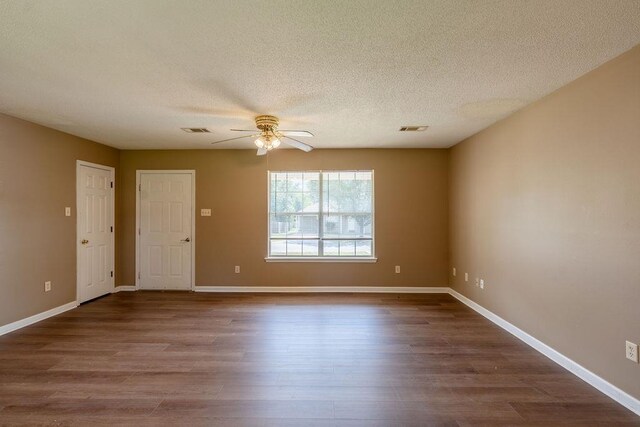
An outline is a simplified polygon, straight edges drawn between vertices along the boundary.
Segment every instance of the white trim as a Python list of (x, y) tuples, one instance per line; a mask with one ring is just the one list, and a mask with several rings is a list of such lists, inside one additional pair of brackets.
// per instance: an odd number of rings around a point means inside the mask
[(191, 285), (190, 289), (193, 291), (195, 287), (196, 255), (196, 234), (195, 230), (196, 218), (196, 170), (136, 170), (136, 185), (135, 189), (136, 195), (136, 217), (135, 240), (135, 249), (136, 253), (135, 258), (135, 291), (140, 289), (139, 277), (140, 275), (140, 249), (139, 244), (140, 236), (139, 232), (140, 226), (140, 194), (141, 174), (190, 174), (192, 182), (192, 198), (191, 207), (192, 213), (191, 236)]
[(115, 286), (115, 278), (116, 274), (115, 267), (115, 236), (116, 232), (115, 223), (115, 168), (103, 165), (80, 160), (76, 160), (76, 213), (75, 217), (76, 223), (76, 300), (80, 302), (81, 272), (79, 260), (82, 246), (78, 237), (80, 233), (79, 211), (80, 211), (80, 188), (81, 184), (79, 180), (81, 166), (108, 171), (110, 172), (110, 181), (114, 184), (110, 189), (110, 226), (113, 230), (110, 240), (111, 249), (110, 260), (110, 269), (113, 273), (111, 280), (111, 288), (110, 292), (113, 293)]
[(269, 262), (309, 262), (313, 263), (315, 262), (336, 263), (334, 262), (343, 263), (376, 263), (378, 258), (372, 257), (266, 257), (264, 261)]
[(428, 293), (449, 293), (449, 287), (394, 287), (372, 286), (195, 286), (195, 292), (223, 292), (262, 293), (419, 293), (423, 294)]
[(70, 310), (76, 308), (78, 305), (77, 301), (73, 301), (68, 303), (43, 312), (37, 314), (11, 323), (5, 325), (0, 327), (0, 336), (25, 327), (54, 316)]
[(134, 190), (136, 194), (135, 227), (134, 234), (135, 232), (135, 254), (134, 285), (136, 290), (140, 289), (139, 281), (140, 273), (140, 229), (140, 199), (141, 171), (136, 169), (136, 182)]
[(450, 288), (449, 293), (455, 298), (498, 326), (510, 333), (581, 379), (638, 415), (640, 415), (640, 401), (582, 366), (529, 334), (473, 301), (456, 291)]
[(123, 291), (137, 291), (136, 286), (127, 286), (121, 285), (123, 286), (116, 286), (112, 292), (113, 293), (117, 293)]

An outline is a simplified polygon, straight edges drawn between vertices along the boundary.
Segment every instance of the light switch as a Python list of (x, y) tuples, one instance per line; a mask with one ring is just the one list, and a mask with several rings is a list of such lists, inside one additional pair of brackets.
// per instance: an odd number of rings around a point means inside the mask
[(211, 209), (201, 209), (201, 216), (211, 216)]
[(65, 207), (65, 216), (70, 217), (71, 215), (71, 208), (69, 207)]

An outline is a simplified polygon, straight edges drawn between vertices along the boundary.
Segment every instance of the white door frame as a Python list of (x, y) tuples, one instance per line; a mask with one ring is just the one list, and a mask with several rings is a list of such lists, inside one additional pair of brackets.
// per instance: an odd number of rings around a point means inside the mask
[(79, 199), (81, 190), (81, 184), (79, 179), (80, 173), (80, 167), (84, 166), (109, 171), (110, 173), (110, 180), (113, 184), (109, 192), (110, 202), (110, 225), (113, 229), (110, 240), (111, 248), (111, 252), (110, 256), (111, 262), (110, 268), (114, 273), (111, 279), (111, 288), (110, 292), (114, 294), (115, 288), (115, 278), (116, 274), (115, 267), (115, 235), (116, 231), (115, 226), (115, 168), (108, 166), (89, 162), (77, 159), (76, 164), (76, 252), (76, 300), (80, 302), (81, 272), (79, 262), (79, 256), (81, 249), (81, 244), (78, 238), (81, 232), (80, 228), (79, 213), (81, 201)]
[(135, 281), (135, 289), (140, 290), (140, 214), (141, 174), (187, 174), (191, 175), (192, 187), (192, 204), (191, 209), (192, 213), (191, 232), (191, 241), (192, 245), (191, 254), (191, 278), (190, 276), (191, 285), (190, 290), (195, 291), (195, 266), (196, 236), (195, 231), (196, 209), (195, 186), (196, 170), (136, 170), (136, 224), (135, 233), (136, 258)]

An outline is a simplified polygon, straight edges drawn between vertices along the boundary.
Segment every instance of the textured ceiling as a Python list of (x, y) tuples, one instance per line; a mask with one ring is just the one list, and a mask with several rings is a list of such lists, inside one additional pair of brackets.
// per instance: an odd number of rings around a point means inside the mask
[[(210, 148), (209, 141), (238, 136), (227, 129), (252, 127), (253, 115), (267, 113), (281, 116), (281, 128), (306, 129), (316, 134), (311, 143), (318, 148), (351, 147), (448, 147), (640, 43), (640, 0), (492, 0), (387, 1), (359, 0), (270, 1), (151, 0), (0, 0), (0, 112), (15, 116), (120, 148)], [(400, 125), (430, 125), (424, 133), (398, 133)], [(212, 134), (186, 134), (180, 127), (208, 127)], [(248, 148), (250, 143), (227, 142), (217, 148)]]

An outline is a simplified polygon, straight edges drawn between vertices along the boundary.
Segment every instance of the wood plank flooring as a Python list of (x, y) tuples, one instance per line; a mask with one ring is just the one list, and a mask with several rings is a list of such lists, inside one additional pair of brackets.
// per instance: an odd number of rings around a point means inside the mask
[(0, 425), (271, 426), (348, 426), (589, 425), (640, 426), (638, 417), (447, 295), (313, 294), (212, 294), (165, 292), (124, 292), (111, 295), (0, 338)]

